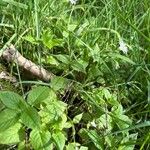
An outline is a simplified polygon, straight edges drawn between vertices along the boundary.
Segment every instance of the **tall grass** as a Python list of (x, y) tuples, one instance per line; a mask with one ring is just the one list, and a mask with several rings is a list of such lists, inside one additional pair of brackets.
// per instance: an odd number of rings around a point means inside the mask
[[(36, 0), (32, 1), (28, 0), (20, 0), (14, 1), (2, 0), (0, 4), (0, 47), (2, 51), (5, 47), (7, 42), (10, 41), (17, 47), (24, 56), (52, 71), (57, 75), (69, 78), (81, 84), (85, 91), (75, 90), (82, 93), (91, 91), (100, 87), (108, 88), (112, 93), (116, 93), (118, 102), (119, 101), (124, 109), (124, 113), (130, 117), (134, 124), (141, 123), (149, 120), (149, 97), (150, 63), (150, 56), (149, 52), (150, 46), (150, 4), (148, 0), (95, 0), (79, 0), (76, 5), (72, 5), (68, 0)], [(149, 131), (149, 127), (143, 125), (141, 129), (139, 125), (130, 131), (139, 134), (135, 143), (135, 149), (149, 149), (149, 144), (150, 138)], [(79, 73), (74, 72), (76, 66), (66, 65), (65, 58), (62, 58), (63, 60), (58, 59), (58, 55), (67, 56), (72, 61), (82, 60), (83, 69), (84, 65), (88, 64), (85, 72)], [(119, 48), (119, 38), (121, 38), (128, 47), (128, 51), (125, 55)], [(57, 40), (52, 41), (50, 50), (44, 42), (52, 38)], [(112, 148), (113, 149), (120, 144), (116, 142)], [(96, 105), (100, 105), (95, 102), (91, 102)], [(55, 63), (59, 61), (59, 65)], [(13, 36), (15, 33), (16, 37)], [(73, 103), (68, 104), (73, 105)]]

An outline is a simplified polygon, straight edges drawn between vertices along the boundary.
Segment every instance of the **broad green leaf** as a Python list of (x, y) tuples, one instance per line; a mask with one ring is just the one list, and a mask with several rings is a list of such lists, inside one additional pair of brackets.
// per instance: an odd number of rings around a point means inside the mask
[[(117, 107), (118, 106), (119, 108), (120, 105), (117, 98), (117, 95), (113, 93), (112, 95), (111, 93), (111, 98), (107, 99), (108, 103), (112, 105), (113, 106)], [(118, 111), (119, 111), (119, 110), (118, 109)]]
[(42, 39), (43, 43), (45, 46), (50, 47), (49, 41), (50, 42), (52, 40), (54, 35), (53, 34), (51, 30), (45, 30), (42, 35)]
[(95, 146), (95, 147), (92, 148), (95, 149), (97, 148), (99, 150), (104, 150), (104, 137), (103, 137), (94, 130), (90, 129), (92, 130), (89, 130), (82, 128), (79, 132), (80, 137), (85, 138), (83, 139), (87, 142), (91, 141)]
[(102, 137), (94, 130), (90, 130), (86, 132), (88, 133), (87, 134), (95, 146), (100, 150), (104, 150), (104, 141)]
[(98, 44), (96, 43), (94, 48), (90, 51), (90, 55), (92, 56), (94, 62), (99, 62), (100, 60), (100, 49)]
[(61, 101), (55, 101), (53, 102), (47, 106), (47, 109), (52, 112), (52, 113), (56, 115), (61, 116), (65, 110), (67, 106), (67, 104)]
[(67, 105), (63, 102), (61, 101), (55, 101), (53, 102), (52, 102), (42, 109), (39, 113), (42, 119), (42, 122), (47, 123), (56, 123), (57, 120), (63, 115)]
[(13, 109), (18, 110), (16, 111), (24, 110), (25, 104), (26, 106), (25, 102), (21, 96), (13, 92), (7, 91), (3, 91), (1, 92), (0, 93), (0, 99), (5, 106), (11, 109)]
[(104, 88), (103, 87), (102, 91), (104, 95), (107, 100), (111, 98), (111, 95), (108, 89)]
[(19, 120), (20, 114), (14, 110), (8, 109), (6, 109), (0, 112), (0, 132), (1, 132), (7, 129), (12, 126)]
[(54, 55), (55, 58), (56, 56), (56, 59), (66, 64), (69, 64), (70, 63), (70, 59), (69, 56), (64, 54), (65, 55), (59, 54), (58, 55)]
[(118, 58), (133, 65), (137, 64), (134, 62), (129, 58), (125, 56), (118, 54), (110, 54), (110, 58), (111, 57), (115, 59)]
[[(127, 128), (132, 125), (132, 121), (128, 116), (124, 115), (122, 115), (112, 118), (114, 119), (114, 123), (115, 121), (117, 125), (118, 125), (119, 129), (123, 129)], [(118, 118), (117, 119), (117, 117), (118, 117)]]
[(76, 124), (80, 122), (82, 118), (83, 114), (82, 112), (81, 114), (77, 115), (73, 118), (73, 123)]
[(30, 91), (28, 96), (27, 101), (29, 104), (34, 105), (39, 103), (46, 99), (49, 95), (49, 93), (50, 89), (48, 87), (40, 86), (38, 87), (37, 87)]
[(71, 67), (75, 70), (79, 72), (81, 72), (85, 73), (87, 71), (85, 70), (88, 65), (88, 62), (87, 62), (83, 60), (75, 60), (77, 61), (73, 61)]
[(50, 49), (56, 46), (61, 46), (62, 42), (63, 42), (62, 39), (54, 39), (54, 35), (51, 30), (46, 30), (43, 32), (42, 39), (44, 46), (45, 46)]
[(108, 114), (104, 114), (102, 115), (97, 119), (96, 120), (97, 128), (100, 129), (104, 129), (106, 126), (107, 128), (105, 130), (105, 133), (110, 133), (110, 132), (113, 128), (112, 119)]
[(69, 82), (69, 80), (65, 78), (61, 77), (56, 77), (58, 76), (54, 77), (51, 81), (51, 85), (52, 89), (54, 89), (56, 91), (60, 89), (65, 89), (67, 86)]
[(139, 134), (136, 133), (134, 134), (130, 134), (129, 136), (125, 136), (121, 142), (121, 144), (118, 148), (118, 150), (134, 150), (135, 144), (134, 142), (136, 142), (137, 136)]
[[(57, 66), (59, 65), (59, 63), (55, 58), (54, 56), (49, 56), (51, 55), (47, 56), (46, 61), (47, 59), (46, 63)], [(45, 58), (44, 61), (42, 62), (45, 62)]]
[(45, 98), (43, 102), (47, 105), (51, 104), (53, 101), (57, 101), (57, 96), (54, 90), (50, 88), (49, 91), (49, 95), (46, 99)]
[(67, 121), (67, 117), (65, 113), (61, 115), (58, 120), (54, 121), (54, 123), (52, 123), (53, 129), (60, 130), (62, 130), (67, 127), (65, 125), (67, 124), (65, 124)]
[(40, 130), (33, 129), (31, 132), (30, 137), (31, 142), (32, 146), (35, 150), (50, 150), (51, 144), (51, 135), (49, 131), (47, 130), (48, 131)]
[(148, 82), (147, 85), (148, 83), (147, 89), (148, 87), (148, 104), (150, 104), (150, 81), (148, 81)]
[(66, 139), (63, 133), (59, 131), (58, 131), (52, 135), (52, 137), (56, 145), (57, 149), (58, 150), (63, 150), (64, 148)]
[(26, 143), (25, 139), (24, 141), (19, 142), (17, 148), (19, 150), (26, 150), (28, 146)]
[(18, 143), (25, 138), (24, 136), (24, 132), (25, 131), (21, 130), (22, 125), (19, 123), (17, 123), (13, 126), (12, 126), (6, 130), (5, 130), (2, 132), (0, 132), (0, 144), (13, 144)]
[(123, 114), (123, 107), (120, 103), (118, 106), (113, 106), (111, 111), (112, 111), (113, 114), (115, 114), (115, 116), (119, 116)]
[(6, 107), (4, 105), (0, 100), (0, 113), (1, 111), (2, 110)]
[(55, 101), (53, 102), (52, 102), (42, 109), (39, 113), (39, 114), (41, 117), (42, 122), (46, 124), (49, 123), (53, 124), (53, 128), (55, 126), (60, 126), (57, 128), (63, 128), (64, 125), (67, 119), (66, 120), (66, 115), (64, 118), (64, 110), (65, 110), (67, 105), (64, 103), (60, 101)]
[(21, 115), (21, 119), (24, 125), (25, 125), (29, 128), (36, 129), (34, 128), (39, 128), (40, 126), (40, 117), (36, 109), (33, 108), (28, 106), (22, 113)]

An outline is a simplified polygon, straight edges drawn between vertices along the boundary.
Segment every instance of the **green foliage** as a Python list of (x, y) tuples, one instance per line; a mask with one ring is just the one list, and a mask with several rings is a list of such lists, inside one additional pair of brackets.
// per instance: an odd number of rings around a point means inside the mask
[[(49, 83), (26, 81), (23, 83), (34, 83), (48, 86), (39, 86), (29, 91), (24, 91), (25, 95), (21, 96), (15, 93), (8, 91), (0, 91), (0, 101), (2, 106), (0, 113), (0, 144), (4, 144), (8, 145), (12, 144), (17, 145), (19, 149), (27, 148), (36, 150), (41, 149), (48, 149), (85, 150), (90, 149), (95, 150), (99, 149), (104, 150), (132, 150), (136, 148), (143, 149), (149, 149), (150, 138), (149, 131), (150, 126), (149, 117), (149, 107), (150, 87), (149, 83), (150, 77), (149, 60), (150, 38), (149, 17), (149, 4), (148, 0), (128, 0), (124, 1), (110, 0), (85, 0), (79, 1), (73, 6), (69, 0), (33, 0), (35, 1), (25, 0), (20, 1), (12, 0), (2, 0), (0, 3), (0, 35), (1, 33), (0, 42), (0, 55), (9, 43), (13, 42), (23, 55), (29, 59), (42, 66), (56, 75)], [(13, 74), (20, 76), (20, 70), (12, 65)]]
[(51, 138), (51, 135), (49, 131), (48, 130), (46, 131), (42, 130), (40, 131), (36, 129), (35, 129), (33, 130), (32, 131), (30, 136), (31, 144), (33, 145), (34, 149), (41, 149), (46, 150), (50, 149), (51, 141), (50, 142)]
[(0, 116), (1, 117), (0, 124), (0, 130), (1, 132), (7, 129), (15, 124), (19, 119), (19, 113), (13, 110), (9, 109), (4, 109), (6, 110), (1, 111)]
[[(62, 149), (65, 145), (66, 138), (63, 132), (63, 130), (65, 127), (65, 123), (67, 122), (67, 118), (65, 113), (64, 112), (66, 109), (66, 104), (58, 100), (54, 92), (49, 88), (40, 86), (35, 88), (30, 91), (27, 98), (27, 102), (25, 102), (25, 100), (15, 93), (10, 92), (6, 91), (4, 92), (0, 92), (1, 98), (0, 96), (0, 100), (5, 103), (4, 104), (6, 108), (0, 113), (1, 118), (0, 125), (1, 128), (0, 133), (0, 137), (2, 140), (0, 142), (2, 144), (7, 144), (20, 143), (24, 141), (25, 137), (24, 138), (24, 139), (20, 137), (20, 134), (25, 134), (25, 130), (19, 131), (21, 127), (22, 128), (26, 127), (32, 130), (30, 134), (30, 138), (31, 144), (34, 149), (49, 149), (55, 145), (59, 148), (57, 149)], [(15, 99), (14, 103), (10, 105), (7, 104), (10, 102)], [(40, 106), (39, 110), (35, 108), (38, 103)], [(15, 128), (16, 126), (15, 132), (11, 132), (15, 125)], [(19, 104), (19, 111), (13, 109), (18, 107)], [(2, 139), (3, 135), (7, 139)], [(20, 104), (19, 101), (24, 101)], [(13, 135), (14, 135), (13, 139), (11, 139)], [(9, 98), (12, 97), (11, 99), (6, 99)], [(12, 107), (9, 106), (14, 106)]]

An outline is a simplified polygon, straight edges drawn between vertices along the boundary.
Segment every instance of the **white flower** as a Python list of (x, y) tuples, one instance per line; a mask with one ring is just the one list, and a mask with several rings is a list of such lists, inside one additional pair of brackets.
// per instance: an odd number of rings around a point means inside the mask
[(97, 125), (96, 124), (94, 120), (91, 122), (90, 121), (91, 125), (92, 126), (96, 128)]
[(128, 50), (126, 43), (121, 39), (119, 41), (119, 49), (125, 54), (127, 54)]
[(75, 5), (77, 1), (78, 0), (70, 0), (71, 4)]

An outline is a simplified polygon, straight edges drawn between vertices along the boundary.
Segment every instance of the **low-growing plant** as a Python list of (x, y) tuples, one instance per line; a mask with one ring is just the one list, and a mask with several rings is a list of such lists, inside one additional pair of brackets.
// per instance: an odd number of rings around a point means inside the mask
[[(80, 91), (80, 99), (85, 101), (80, 108), (79, 114), (77, 114), (72, 117), (73, 114), (70, 115), (69, 112), (73, 112), (77, 104), (75, 104), (71, 110), (68, 108), (66, 102), (60, 101), (56, 93), (59, 89), (64, 88), (64, 80), (66, 79), (56, 77), (52, 82), (51, 88), (42, 86), (39, 86), (29, 91), (25, 98), (22, 97), (15, 93), (8, 91), (4, 91), (0, 92), (0, 99), (4, 106), (0, 113), (1, 120), (0, 121), (0, 144), (5, 144), (9, 145), (12, 144), (17, 146), (17, 149), (28, 149), (32, 148), (36, 150), (41, 149), (52, 149), (55, 147), (60, 150), (67, 149), (67, 150), (74, 149), (101, 149), (101, 150), (110, 148), (115, 149), (134, 149), (134, 145), (136, 141), (138, 133), (136, 132), (130, 133), (129, 131), (131, 127), (134, 128), (132, 125), (132, 120), (126, 115), (122, 105), (118, 102), (116, 93), (110, 93), (107, 88), (98, 88), (88, 92)], [(76, 137), (81, 136), (78, 138)]]
[[(14, 75), (18, 76), (22, 91), (22, 95), (7, 91), (0, 91), (1, 110), (0, 115), (0, 143), (9, 148), (26, 149), (62, 149), (73, 150), (77, 149), (84, 150), (88, 149), (117, 150), (150, 149), (149, 118), (150, 86), (149, 79), (149, 45), (150, 39), (149, 16), (150, 12), (148, 0), (128, 0), (124, 1), (110, 0), (39, 0), (2, 0), (0, 3), (0, 25), (0, 56), (9, 43), (13, 43), (23, 56), (38, 64), (56, 75), (49, 84), (37, 81), (25, 81), (29, 78), (23, 77), (24, 73), (21, 69), (12, 64), (11, 69)], [(46, 85), (33, 88), (31, 91), (22, 89), (25, 83), (28, 88), (32, 83), (37, 84)]]

